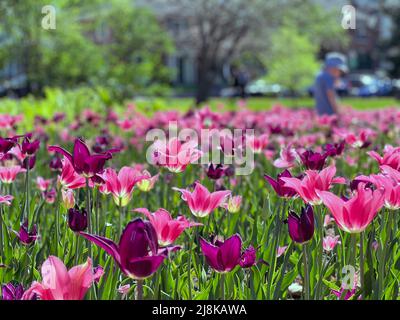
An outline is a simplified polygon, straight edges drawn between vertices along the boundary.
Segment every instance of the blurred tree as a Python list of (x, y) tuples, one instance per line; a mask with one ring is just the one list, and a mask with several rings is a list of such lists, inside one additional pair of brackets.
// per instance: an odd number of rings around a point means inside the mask
[(80, 84), (91, 85), (106, 85), (117, 92), (121, 97), (140, 92), (161, 93), (169, 81), (169, 73), (163, 62), (164, 55), (172, 49), (168, 36), (159, 25), (153, 14), (143, 8), (135, 8), (131, 0), (56, 0), (52, 1), (56, 14), (56, 29), (45, 30), (40, 23), (45, 16), (41, 9), (49, 3), (45, 0), (26, 0), (22, 1), (2, 0), (0, 4), (1, 20), (0, 30), (3, 40), (0, 49), (0, 61), (2, 66), (11, 63), (16, 63), (21, 67), (27, 79), (27, 86), (30, 92), (40, 94), (46, 86), (63, 88), (76, 86)]
[(308, 36), (300, 33), (298, 28), (289, 24), (285, 24), (271, 36), (271, 44), (268, 57), (266, 59), (265, 64), (268, 70), (267, 79), (271, 82), (280, 84), (287, 88), (293, 96), (301, 90), (305, 88), (310, 84), (318, 69), (319, 65), (316, 59), (316, 55), (318, 48), (317, 44), (311, 42)]
[[(220, 75), (222, 66), (240, 61), (244, 55), (247, 61), (260, 60), (260, 54), (264, 55), (262, 61), (266, 61), (266, 57), (271, 43), (271, 38), (285, 19), (294, 21), (301, 32), (308, 34), (315, 44), (329, 49), (336, 48), (344, 43), (346, 38), (345, 32), (340, 26), (340, 11), (333, 13), (323, 8), (313, 0), (203, 0), (199, 1), (187, 0), (147, 0), (146, 4), (150, 4), (164, 16), (167, 21), (180, 22), (185, 26), (184, 30), (175, 36), (176, 48), (188, 48), (193, 51), (196, 58), (197, 87), (196, 100), (198, 104), (204, 101), (208, 98), (211, 89)], [(254, 66), (258, 63), (251, 62)]]

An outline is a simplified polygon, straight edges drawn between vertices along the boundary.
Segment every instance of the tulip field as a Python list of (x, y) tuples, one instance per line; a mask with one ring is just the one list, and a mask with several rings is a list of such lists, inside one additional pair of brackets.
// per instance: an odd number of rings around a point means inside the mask
[[(251, 111), (242, 103), (233, 111), (216, 110), (204, 107), (184, 112), (174, 110), (143, 113), (133, 104), (120, 108), (87, 108), (75, 114), (59, 112), (27, 119), (25, 113), (0, 113), (0, 280), (2, 300), (280, 300), (292, 299), (315, 300), (395, 300), (399, 298), (400, 249), (400, 110), (394, 107), (369, 110), (346, 109), (338, 116), (317, 116), (311, 108), (292, 109), (277, 105), (268, 110)], [(178, 134), (186, 129), (191, 135)], [(149, 132), (158, 132), (156, 139)]]

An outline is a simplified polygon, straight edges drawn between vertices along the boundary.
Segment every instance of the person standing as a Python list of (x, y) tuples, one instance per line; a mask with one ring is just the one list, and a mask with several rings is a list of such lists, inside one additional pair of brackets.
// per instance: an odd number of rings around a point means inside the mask
[(341, 54), (331, 53), (333, 54), (328, 54), (325, 60), (324, 66), (320, 73), (316, 77), (314, 87), (314, 94), (315, 104), (316, 110), (319, 115), (328, 115), (339, 114), (339, 106), (337, 96), (335, 90), (335, 84), (340, 78), (344, 73), (348, 72), (348, 70), (345, 57)]

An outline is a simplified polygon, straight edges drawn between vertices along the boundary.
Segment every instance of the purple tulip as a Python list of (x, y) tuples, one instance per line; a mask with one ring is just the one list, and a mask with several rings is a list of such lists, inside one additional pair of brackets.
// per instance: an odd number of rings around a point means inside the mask
[(36, 161), (36, 155), (31, 155), (33, 156), (29, 156), (24, 159), (21, 166), (25, 169), (27, 170), (29, 166), (29, 170), (31, 170), (35, 167)]
[(84, 208), (80, 209), (77, 207), (68, 210), (68, 225), (71, 230), (75, 232), (80, 232), (86, 230), (88, 221), (87, 212)]
[(332, 157), (341, 155), (344, 150), (345, 145), (345, 141), (344, 140), (339, 143), (325, 145), (325, 154)]
[(237, 233), (223, 242), (217, 240), (214, 244), (209, 243), (202, 238), (200, 238), (200, 244), (202, 252), (205, 257), (207, 262), (215, 271), (223, 273), (228, 272), (234, 269), (239, 263), (241, 258), (242, 242), (241, 238)]
[(32, 142), (31, 142), (29, 137), (27, 136), (26, 136), (23, 141), (21, 145), (21, 150), (23, 154), (26, 154), (30, 156), (34, 155), (38, 150), (40, 146), (40, 142), (39, 140), (35, 140)]
[(220, 179), (224, 174), (224, 169), (222, 165), (220, 164), (219, 164), (214, 167), (215, 166), (211, 163), (208, 168), (207, 172), (207, 176), (211, 179), (216, 180)]
[(275, 180), (271, 177), (268, 175), (264, 175), (264, 177), (269, 183), (275, 191), (278, 196), (281, 197), (289, 198), (294, 197), (297, 193), (295, 190), (289, 187), (284, 186), (285, 182), (281, 179), (282, 177), (287, 178), (291, 178), (292, 176), (289, 170), (284, 170), (284, 171), (277, 175), (277, 179)]
[(22, 296), (23, 296), (24, 290), (21, 284), (19, 284), (13, 285), (11, 282), (2, 286), (2, 300), (21, 300)]
[(155, 230), (151, 223), (138, 218), (130, 222), (123, 231), (118, 245), (111, 240), (103, 237), (82, 232), (80, 234), (88, 240), (105, 250), (108, 254), (112, 256), (124, 274), (131, 278), (138, 279), (144, 279), (152, 275), (160, 267), (167, 255), (167, 250), (159, 251), (157, 235)]
[(312, 206), (308, 205), (302, 208), (300, 216), (298, 216), (294, 211), (289, 211), (289, 216), (287, 221), (288, 223), (289, 234), (291, 238), (294, 242), (302, 244), (307, 242), (313, 237), (314, 229), (314, 216)]
[(56, 156), (52, 158), (49, 164), (50, 169), (54, 171), (58, 171), (62, 169), (63, 166), (61, 158), (57, 156)]
[(17, 138), (4, 138), (0, 137), (0, 152), (1, 154), (5, 154), (13, 148), (17, 143)]
[(73, 154), (58, 146), (49, 146), (48, 149), (50, 151), (54, 151), (63, 154), (70, 162), (73, 166), (76, 172), (88, 178), (92, 178), (97, 174), (102, 172), (106, 161), (112, 158), (112, 152), (118, 152), (118, 150), (113, 149), (101, 154), (91, 154), (86, 144), (80, 139), (76, 139), (74, 145)]
[(257, 251), (254, 247), (250, 245), (242, 254), (239, 263), (242, 268), (249, 268), (253, 266), (257, 263), (256, 256)]
[(303, 164), (307, 169), (314, 170), (320, 170), (324, 167), (326, 159), (328, 155), (327, 154), (315, 153), (311, 150), (307, 150), (300, 154), (299, 155), (301, 160)]
[(21, 226), (19, 231), (18, 232), (13, 230), (13, 231), (17, 236), (21, 243), (25, 245), (29, 245), (35, 242), (38, 237), (36, 224), (35, 226), (34, 224), (29, 232), (28, 227), (28, 222), (26, 219), (25, 221)]

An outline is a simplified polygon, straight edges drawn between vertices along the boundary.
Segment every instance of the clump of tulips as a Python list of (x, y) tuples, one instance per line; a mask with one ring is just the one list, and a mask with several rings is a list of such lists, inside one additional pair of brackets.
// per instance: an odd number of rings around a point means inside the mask
[[(0, 279), (2, 300), (161, 299), (338, 299), (343, 300), (398, 299), (398, 251), (400, 196), (400, 147), (397, 138), (400, 114), (397, 109), (361, 112), (349, 109), (338, 119), (336, 115), (319, 117), (308, 109), (292, 109), (276, 106), (267, 111), (252, 112), (244, 107), (232, 112), (216, 112), (205, 108), (182, 114), (170, 111), (145, 116), (130, 104), (122, 114), (110, 109), (106, 112), (86, 108), (71, 120), (60, 112), (49, 118), (38, 117), (25, 133), (21, 116), (0, 115)], [(191, 136), (174, 136), (170, 133), (148, 144), (146, 136), (155, 127), (167, 132), (171, 123), (175, 129), (190, 129), (207, 141), (197, 141)], [(248, 175), (239, 175), (241, 163), (230, 161), (236, 157), (241, 160), (247, 151), (255, 163)], [(206, 129), (221, 130), (221, 135), (214, 140)], [(237, 127), (239, 135), (230, 135), (225, 131)], [(221, 158), (205, 159), (212, 152)], [(254, 129), (253, 136), (244, 131), (248, 128)]]

